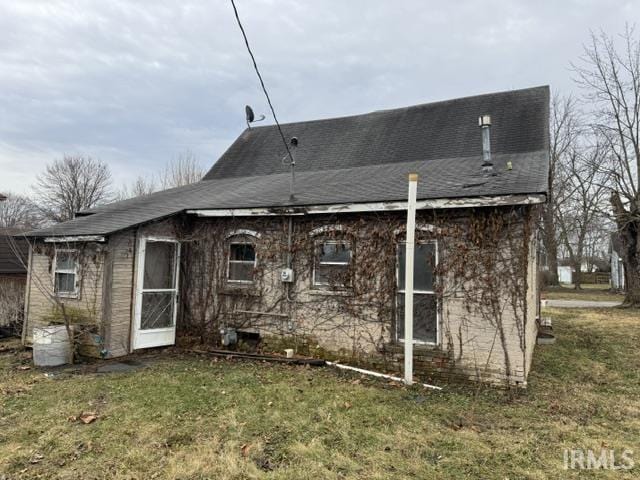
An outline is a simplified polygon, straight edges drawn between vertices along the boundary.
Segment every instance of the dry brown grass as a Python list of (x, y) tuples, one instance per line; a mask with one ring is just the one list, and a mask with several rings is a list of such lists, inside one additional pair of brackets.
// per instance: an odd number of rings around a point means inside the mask
[(617, 293), (611, 292), (608, 285), (600, 285), (584, 284), (581, 290), (575, 290), (572, 286), (550, 287), (542, 293), (542, 298), (557, 300), (573, 300), (596, 301), (617, 301), (622, 302), (624, 299), (624, 295)]
[[(563, 470), (563, 448), (632, 448), (640, 458), (640, 363), (640, 316), (634, 311), (613, 309), (592, 311), (565, 309), (547, 312), (554, 318), (558, 344), (537, 349), (529, 390), (514, 396), (503, 392), (447, 387), (443, 393), (392, 386), (324, 369), (219, 361), (201, 357), (160, 357), (143, 370), (126, 374), (94, 375), (64, 374), (46, 379), (41, 371), (16, 369), (26, 360), (13, 353), (0, 353), (0, 473), (10, 478), (215, 479), (468, 478), (529, 478), (637, 478), (637, 471), (580, 472)], [(67, 420), (82, 411), (96, 411), (99, 420), (87, 425)]]

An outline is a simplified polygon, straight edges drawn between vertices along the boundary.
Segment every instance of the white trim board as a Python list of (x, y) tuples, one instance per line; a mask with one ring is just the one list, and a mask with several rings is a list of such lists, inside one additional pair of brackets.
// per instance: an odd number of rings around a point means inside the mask
[(89, 235), (84, 235), (82, 236), (76, 236), (54, 237), (46, 237), (44, 240), (45, 243), (61, 243), (84, 242), (105, 242), (105, 236)]
[[(187, 214), (194, 214), (201, 217), (222, 217), (235, 216), (239, 217), (258, 216), (285, 216), (313, 214), (394, 211), (403, 211), (407, 209), (407, 201), (391, 202), (347, 203), (339, 204), (291, 207), (219, 209), (193, 209), (187, 210)], [(512, 195), (422, 200), (417, 201), (416, 209), (439, 209), (485, 207), (515, 205), (530, 205), (544, 203), (547, 195), (541, 194), (527, 194), (525, 195)]]

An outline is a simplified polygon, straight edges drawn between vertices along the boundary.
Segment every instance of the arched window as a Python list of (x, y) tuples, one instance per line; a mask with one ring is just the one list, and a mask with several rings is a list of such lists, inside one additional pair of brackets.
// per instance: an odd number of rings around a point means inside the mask
[(228, 251), (227, 264), (227, 281), (231, 283), (244, 284), (250, 284), (254, 282), (255, 269), (257, 264), (257, 258), (255, 244), (255, 239), (260, 237), (260, 234), (251, 230), (236, 230), (231, 232), (227, 236)]
[(342, 289), (350, 287), (350, 269), (352, 262), (352, 244), (350, 240), (345, 238), (340, 233), (344, 231), (342, 225), (327, 225), (310, 231), (311, 236), (318, 237), (314, 242), (314, 254), (312, 276), (312, 283), (313, 287)]

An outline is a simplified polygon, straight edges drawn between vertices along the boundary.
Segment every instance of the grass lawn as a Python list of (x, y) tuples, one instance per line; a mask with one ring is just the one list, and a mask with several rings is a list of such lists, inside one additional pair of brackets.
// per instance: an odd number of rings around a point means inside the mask
[[(556, 345), (537, 348), (529, 390), (514, 397), (489, 389), (479, 390), (449, 387), (440, 393), (394, 386), (325, 369), (222, 361), (201, 357), (155, 357), (148, 367), (132, 373), (73, 374), (45, 377), (41, 371), (18, 369), (25, 358), (10, 352), (0, 353), (0, 478), (130, 479), (175, 478), (187, 479), (266, 478), (280, 479), (397, 478), (541, 479), (552, 478), (638, 478), (640, 470), (640, 314), (626, 310), (548, 310), (555, 321)], [(618, 457), (624, 448), (634, 450), (637, 467), (631, 471), (567, 471), (562, 468), (564, 448), (614, 449)], [(88, 425), (69, 419), (84, 411), (96, 412), (99, 418)]]
[(586, 285), (582, 285), (582, 290), (574, 290), (572, 286), (549, 287), (548, 289), (542, 292), (543, 298), (558, 300), (573, 300), (596, 301), (617, 301), (622, 302), (624, 299), (624, 295), (610, 292), (608, 285), (584, 284)]

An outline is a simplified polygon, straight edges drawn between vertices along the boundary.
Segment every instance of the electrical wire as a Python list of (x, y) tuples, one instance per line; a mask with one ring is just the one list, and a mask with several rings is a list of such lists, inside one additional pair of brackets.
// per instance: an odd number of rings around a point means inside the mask
[(278, 120), (273, 106), (264, 82), (256, 62), (254, 55), (252, 51), (245, 31), (239, 16), (234, 0), (230, 0), (232, 5), (237, 22), (242, 34), (248, 52), (252, 61), (254, 69), (257, 75), (266, 98), (280, 135), (288, 155), (292, 164), (296, 164)]

